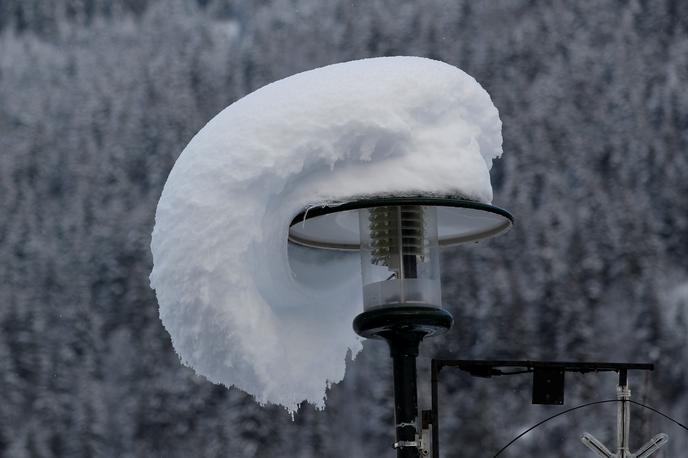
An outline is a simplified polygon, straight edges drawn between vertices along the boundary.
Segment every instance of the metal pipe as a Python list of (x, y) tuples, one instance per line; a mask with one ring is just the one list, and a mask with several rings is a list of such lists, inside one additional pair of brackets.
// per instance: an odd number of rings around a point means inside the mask
[(416, 359), (418, 355), (418, 347), (423, 335), (417, 335), (413, 332), (411, 336), (386, 336), (390, 348), (393, 365), (395, 411), (396, 441), (394, 445), (397, 451), (397, 458), (419, 458), (420, 454), (417, 433), (418, 404), (417, 399), (417, 378)]
[(619, 384), (617, 387), (617, 398), (619, 401), (617, 407), (617, 456), (620, 458), (631, 458), (632, 455), (629, 446), (630, 418), (630, 403), (628, 402), (631, 396), (631, 392), (628, 386), (627, 372), (625, 369), (620, 371), (619, 376)]
[(439, 458), (439, 420), (438, 385), (438, 380), (439, 372), (442, 367), (440, 362), (434, 359), (431, 362), (431, 394), (432, 428), (432, 454), (433, 458)]
[(396, 438), (397, 454), (398, 458), (419, 458), (419, 453), (416, 440), (416, 428), (418, 411), (417, 400), (416, 371), (416, 357), (407, 355), (398, 355), (393, 357), (394, 375), (395, 417), (396, 429)]

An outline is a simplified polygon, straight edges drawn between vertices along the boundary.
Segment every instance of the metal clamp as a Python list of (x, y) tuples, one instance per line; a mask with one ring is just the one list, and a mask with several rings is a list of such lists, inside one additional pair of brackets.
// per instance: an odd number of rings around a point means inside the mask
[(394, 443), (394, 449), (409, 447), (418, 448), (420, 444), (416, 441), (400, 441)]
[(430, 452), (429, 446), (430, 442), (428, 435), (429, 431), (424, 430), (423, 434), (414, 441), (399, 441), (394, 443), (394, 449), (405, 448), (407, 447), (412, 448), (417, 448), (422, 456), (429, 456)]

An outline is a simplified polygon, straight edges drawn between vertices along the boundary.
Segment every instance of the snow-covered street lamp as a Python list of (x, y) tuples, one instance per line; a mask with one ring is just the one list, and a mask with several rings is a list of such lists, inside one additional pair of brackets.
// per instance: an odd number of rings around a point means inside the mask
[(425, 448), (417, 434), (417, 415), (416, 361), (420, 343), (424, 337), (446, 332), (452, 326), (452, 315), (442, 307), (440, 276), (440, 247), (484, 239), (502, 233), (512, 225), (512, 217), (507, 211), (490, 205), (453, 197), (381, 197), (362, 199), (340, 205), (312, 208), (299, 214), (292, 222), (289, 234), (291, 242), (319, 249), (360, 251), (364, 309), (353, 321), (354, 330), (362, 337), (384, 339), (389, 343), (393, 364), (395, 403), (396, 447), (399, 458), (418, 457)]
[[(453, 318), (441, 305), (439, 247), (481, 239), (501, 232), (512, 224), (509, 213), (491, 206), (493, 194), (489, 173), (494, 160), (502, 155), (501, 119), (489, 95), (472, 76), (449, 64), (421, 57), (395, 56), (346, 62), (306, 71), (269, 84), (236, 101), (216, 115), (192, 139), (177, 160), (159, 199), (151, 242), (154, 266), (150, 277), (159, 305), (160, 317), (182, 362), (210, 381), (238, 388), (254, 396), (257, 402), (279, 404), (293, 414), (304, 400), (324, 409), (328, 387), (344, 379), (347, 353), (354, 357), (362, 347), (349, 322), (360, 336), (388, 340), (394, 357), (397, 402), (398, 446), (400, 457), (417, 455), (415, 362), (421, 338), (448, 330)], [(355, 253), (337, 253), (332, 250), (361, 251), (361, 262)]]

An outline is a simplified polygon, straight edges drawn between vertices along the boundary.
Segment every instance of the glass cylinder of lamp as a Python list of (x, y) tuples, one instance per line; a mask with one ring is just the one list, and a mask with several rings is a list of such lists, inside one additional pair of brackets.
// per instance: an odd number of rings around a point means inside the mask
[(441, 292), (439, 251), (436, 208), (432, 206), (401, 205), (368, 208), (359, 210), (364, 309), (368, 310), (396, 306), (421, 306), (441, 307)]

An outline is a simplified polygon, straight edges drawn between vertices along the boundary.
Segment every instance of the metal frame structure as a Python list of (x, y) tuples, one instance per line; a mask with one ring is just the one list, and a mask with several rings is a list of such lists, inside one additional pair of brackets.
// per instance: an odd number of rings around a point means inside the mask
[[(433, 359), (431, 363), (431, 409), (422, 412), (423, 423), (422, 428), (423, 435), (428, 435), (428, 430), (431, 429), (431, 446), (433, 458), (439, 458), (439, 397), (438, 392), (439, 374), (444, 367), (458, 368), (473, 376), (487, 378), (498, 376), (533, 373), (534, 383), (539, 375), (545, 375), (545, 381), (555, 382), (549, 387), (547, 383), (541, 384), (539, 389), (561, 391), (561, 396), (552, 396), (549, 402), (533, 402), (548, 404), (563, 404), (563, 375), (567, 372), (583, 373), (612, 371), (619, 373), (619, 383), (617, 389), (619, 403), (617, 424), (619, 428), (617, 450), (615, 454), (608, 451), (597, 439), (586, 433), (581, 438), (584, 444), (602, 456), (608, 458), (647, 458), (666, 443), (669, 438), (664, 434), (658, 434), (633, 455), (628, 449), (628, 427), (630, 419), (629, 408), (630, 392), (628, 388), (627, 375), (630, 370), (654, 371), (654, 364), (640, 363), (578, 362), (544, 361), (465, 360)], [(536, 393), (536, 382), (534, 385), (533, 400), (547, 398), (540, 393)], [(551, 377), (552, 374), (561, 374), (561, 383), (558, 383), (557, 377)], [(504, 372), (503, 368), (516, 368), (521, 370)]]

